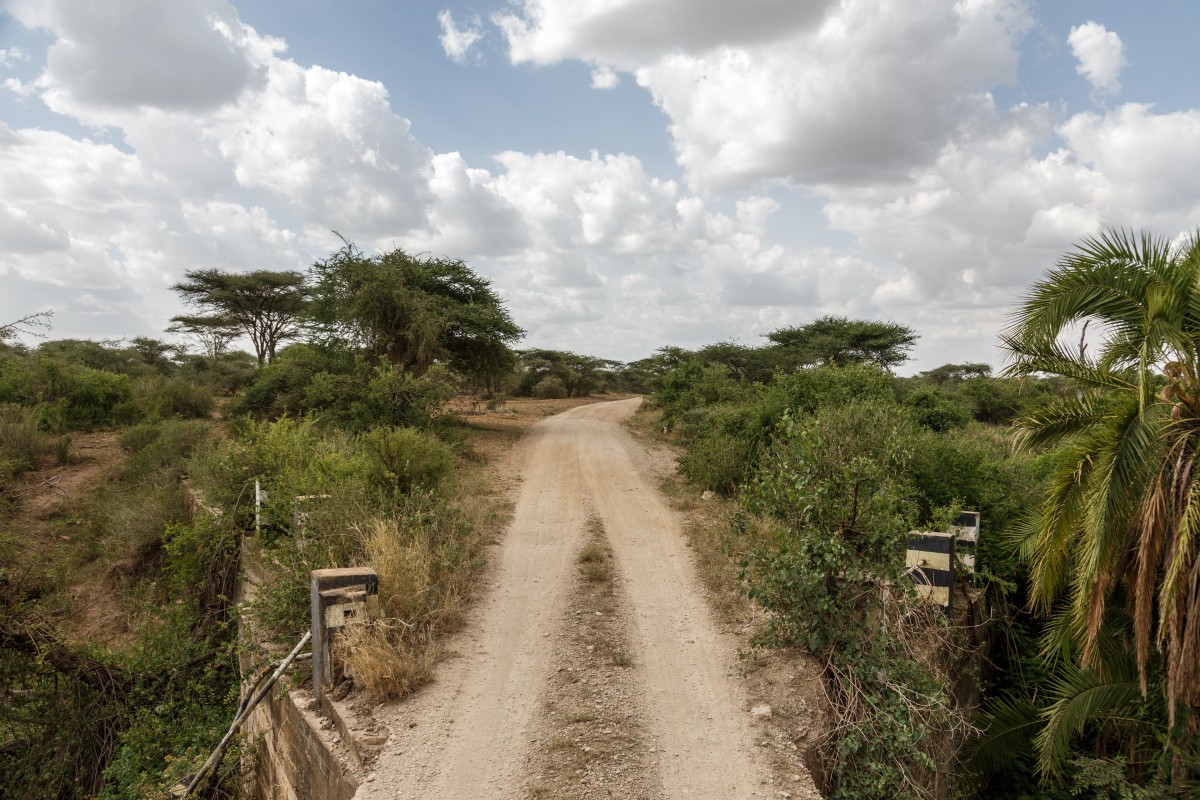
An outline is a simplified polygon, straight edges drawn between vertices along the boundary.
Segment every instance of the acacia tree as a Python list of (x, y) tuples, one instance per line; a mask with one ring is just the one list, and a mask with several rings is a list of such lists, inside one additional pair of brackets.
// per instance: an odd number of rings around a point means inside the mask
[(292, 271), (255, 271), (243, 273), (231, 273), (214, 268), (186, 271), (184, 281), (171, 286), (189, 306), (209, 312), (204, 315), (176, 319), (186, 319), (195, 324), (210, 324), (216, 328), (224, 321), (237, 325), (252, 342), (260, 367), (272, 360), (281, 341), (296, 338), (304, 329), (304, 315), (309, 303), (310, 293), (304, 274)]
[(242, 327), (232, 319), (220, 316), (190, 316), (183, 315), (172, 317), (172, 325), (167, 328), (167, 332), (187, 335), (199, 344), (208, 358), (214, 360), (220, 358), (228, 349), (228, 345), (242, 333)]
[(37, 312), (5, 324), (0, 324), (0, 343), (16, 337), (23, 334), (40, 338), (46, 337), (44, 331), (50, 331), (50, 321), (53, 315), (54, 311), (50, 309), (45, 311)]
[(783, 328), (766, 334), (780, 356), (780, 364), (798, 367), (818, 365), (845, 366), (852, 363), (870, 363), (885, 369), (890, 369), (906, 361), (919, 336), (910, 328), (891, 322), (856, 320), (835, 316), (824, 316), (804, 326)]
[(516, 360), (509, 346), (525, 333), (514, 322), (488, 281), (474, 272), (460, 259), (415, 257), (398, 248), (369, 258), (348, 241), (342, 249), (312, 267), (314, 298), (312, 317), (326, 341), (339, 343), (419, 374), (439, 360), (482, 387), (490, 387), (511, 369)]
[[(1200, 236), (1176, 247), (1164, 239), (1111, 231), (1085, 241), (1031, 290), (1003, 341), (1014, 357), (1009, 375), (1051, 374), (1071, 381), (1079, 390), (1017, 421), (1024, 447), (1058, 446), (1059, 458), (1044, 502), (1027, 530), (1021, 550), (1029, 565), (1033, 606), (1048, 613), (1065, 597), (1066, 608), (1056, 628), (1064, 651), (1077, 647), (1083, 667), (1103, 669), (1101, 641), (1110, 600), (1124, 599), (1130, 608), (1143, 694), (1152, 647), (1163, 653), (1171, 724), (1179, 703), (1200, 711), (1200, 420)], [(1090, 322), (1101, 332), (1099, 346), (1064, 342)]]

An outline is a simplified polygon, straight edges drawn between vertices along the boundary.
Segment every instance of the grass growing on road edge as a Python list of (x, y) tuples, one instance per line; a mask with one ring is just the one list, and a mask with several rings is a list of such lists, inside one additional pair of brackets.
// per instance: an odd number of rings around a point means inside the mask
[(380, 578), (380, 598), (365, 624), (351, 627), (337, 646), (357, 681), (374, 700), (397, 699), (427, 682), (433, 674), (443, 638), (459, 628), (486, 564), (485, 546), (501, 537), (511, 518), (512, 504), (498, 470), (498, 463), (516, 443), (527, 424), (507, 435), (466, 425), (458, 429), (463, 438), (454, 475), (442, 489), (440, 499), (411, 504), (406, 513), (369, 520), (355, 528), (361, 542), (362, 564), (375, 568)]

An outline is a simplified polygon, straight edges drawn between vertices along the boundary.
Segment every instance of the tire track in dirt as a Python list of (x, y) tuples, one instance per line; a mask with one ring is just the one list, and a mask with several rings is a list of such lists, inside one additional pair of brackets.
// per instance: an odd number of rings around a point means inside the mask
[[(756, 796), (769, 769), (757, 755), (744, 692), (734, 673), (735, 661), (713, 620), (702, 586), (696, 577), (678, 520), (656, 487), (647, 483), (634, 461), (635, 444), (621, 426), (612, 423), (597, 430), (584, 463), (585, 488), (607, 532), (632, 611), (636, 653), (647, 689), (645, 715), (662, 755), (659, 762), (662, 782), (668, 797), (737, 798)], [(593, 406), (595, 417), (615, 423), (632, 414), (640, 400)]]
[(512, 524), (493, 558), (495, 565), (489, 590), (456, 643), (459, 656), (440, 667), (435, 683), (411, 699), (379, 711), (377, 716), (392, 732), (373, 779), (360, 788), (357, 798), (417, 798), (443, 800), (523, 797), (527, 783), (537, 713), (543, 708), (552, 675), (554, 647), (586, 529), (588, 505), (603, 520), (632, 615), (634, 662), (644, 690), (643, 718), (657, 753), (661, 782), (668, 797), (729, 799), (760, 796), (769, 769), (754, 748), (754, 735), (732, 653), (713, 623), (677, 522), (657, 490), (640, 475), (632, 455), (635, 445), (619, 423), (634, 413), (641, 399), (578, 407), (535, 425), (513, 453), (521, 479)]

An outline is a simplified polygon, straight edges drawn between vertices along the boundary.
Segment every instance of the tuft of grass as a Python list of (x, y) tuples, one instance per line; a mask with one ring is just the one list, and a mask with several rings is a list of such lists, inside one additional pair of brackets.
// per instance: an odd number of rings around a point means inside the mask
[(629, 652), (622, 648), (611, 651), (611, 661), (614, 666), (619, 667), (632, 667), (634, 663), (632, 656)]
[(12, 405), (0, 406), (0, 485), (24, 472), (34, 468), (44, 448), (43, 436), (38, 429), (37, 414), (35, 410)]
[(398, 697), (413, 691), (429, 681), (436, 664), (437, 652), (428, 630), (417, 634), (400, 620), (374, 618), (360, 624), (349, 625), (336, 640), (336, 647), (354, 680), (377, 697)]
[(568, 737), (562, 736), (556, 736), (547, 743), (547, 749), (553, 752), (558, 751), (569, 751), (577, 748), (576, 742)]
[(593, 541), (586, 544), (579, 556), (580, 570), (584, 579), (593, 583), (602, 583), (612, 579), (612, 567), (609, 554), (601, 542)]
[(591, 541), (582, 550), (579, 556), (579, 562), (583, 564), (592, 563), (601, 563), (606, 560), (607, 555), (602, 544), (596, 541)]
[(591, 534), (591, 540), (584, 545), (578, 557), (581, 573), (584, 579), (593, 583), (601, 583), (611, 580), (613, 572), (611, 562), (611, 554), (604, 536), (604, 529), (602, 521), (598, 517), (592, 516), (588, 522), (588, 528)]
[(57, 465), (63, 466), (69, 463), (70, 457), (70, 448), (72, 441), (72, 437), (68, 434), (64, 434), (53, 440), (52, 447), (55, 457)]
[(442, 504), (411, 509), (408, 515), (372, 521), (363, 534), (363, 561), (373, 567), (379, 576), (378, 604), (363, 623), (351, 627), (336, 645), (354, 680), (374, 698), (383, 700), (403, 697), (429, 680), (437, 658), (436, 638), (459, 626), (465, 604), (479, 570), (478, 537)]

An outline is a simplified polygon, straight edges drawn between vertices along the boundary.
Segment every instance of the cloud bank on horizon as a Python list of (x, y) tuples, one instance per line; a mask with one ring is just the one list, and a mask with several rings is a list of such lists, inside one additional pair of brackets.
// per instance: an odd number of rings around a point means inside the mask
[[(655, 175), (636, 152), (573, 152), (497, 147), (482, 164), (421, 138), (383, 82), (290, 58), (284, 37), (254, 29), (227, 0), (129, 0), (120, 10), (62, 0), (4, 0), (0, 58), (0, 271), (6, 284), (0, 315), (13, 318), (46, 305), (56, 306), (56, 336), (158, 335), (179, 306), (168, 287), (195, 267), (301, 269), (339, 246), (334, 230), (368, 249), (397, 247), (464, 258), (493, 282), (528, 333), (527, 343), (633, 360), (667, 343), (691, 347), (731, 337), (754, 343), (762, 333), (829, 314), (895, 320), (920, 332), (916, 369), (953, 361), (1000, 361), (994, 338), (1023, 289), (1073, 243), (1109, 224), (1180, 236), (1200, 225), (1200, 110), (1187, 104), (1159, 109), (1150, 97), (1121, 102), (1122, 76), (1139, 62), (1118, 31), (1086, 17), (1052, 32), (1034, 3), (1012, 0), (819, 1), (519, 0), (484, 13), (446, 8), (425, 24), (444, 55), (413, 80), (437, 80), (444, 70), (512, 73), (580, 67), (579, 94), (637, 89), (659, 108), (678, 173)], [(1058, 50), (1071, 54), (1074, 103), (1034, 85), (1026, 74)]]

